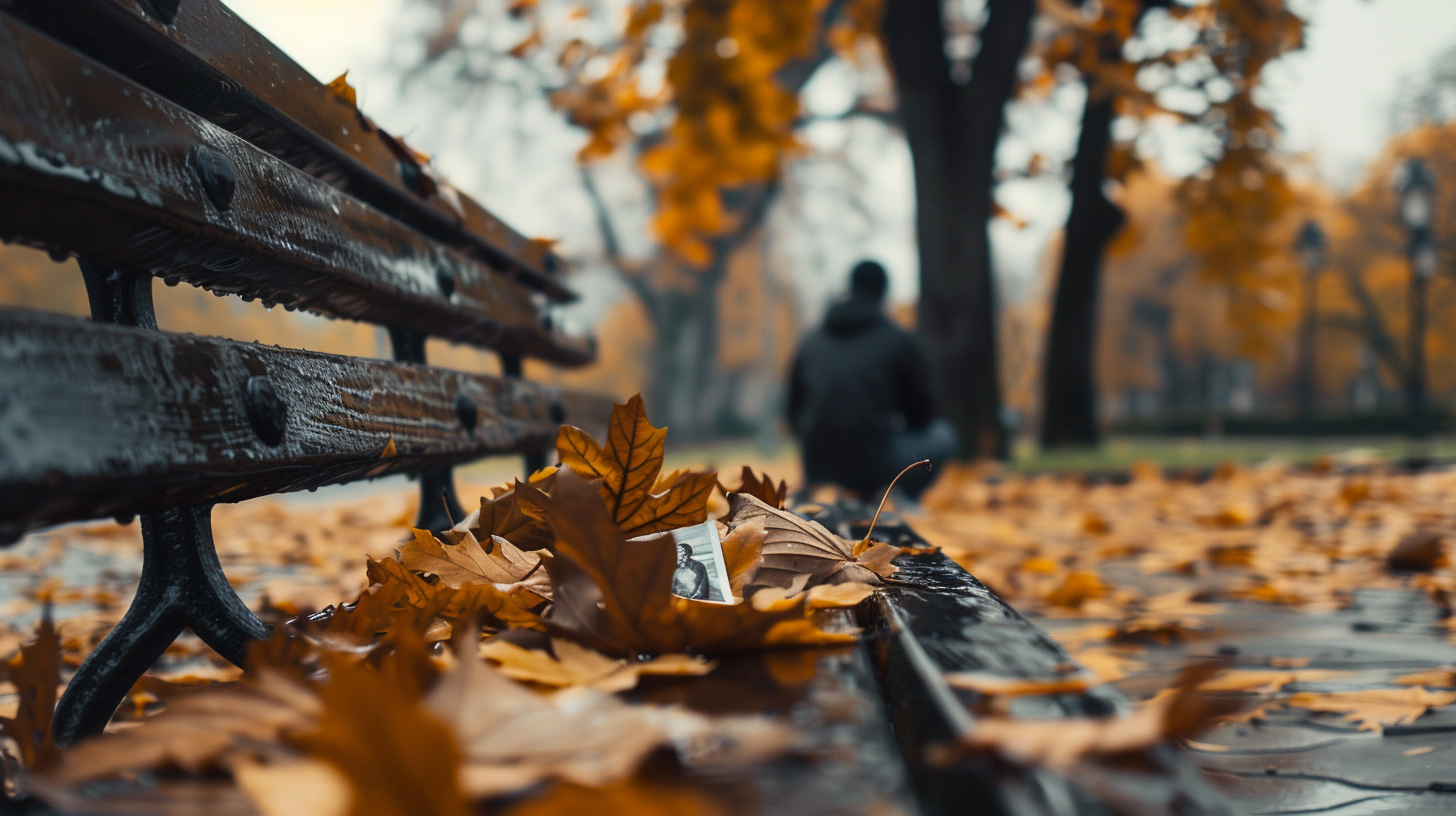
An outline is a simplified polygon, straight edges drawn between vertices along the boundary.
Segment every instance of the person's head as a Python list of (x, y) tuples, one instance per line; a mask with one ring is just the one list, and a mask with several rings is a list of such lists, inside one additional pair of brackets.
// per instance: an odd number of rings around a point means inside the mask
[(684, 565), (691, 560), (692, 554), (691, 548), (685, 543), (678, 542), (676, 545), (677, 549), (677, 564)]
[(865, 260), (858, 263), (852, 270), (850, 278), (850, 288), (852, 297), (867, 299), (876, 302), (882, 301), (887, 290), (888, 278), (884, 267), (876, 261), (870, 260)]

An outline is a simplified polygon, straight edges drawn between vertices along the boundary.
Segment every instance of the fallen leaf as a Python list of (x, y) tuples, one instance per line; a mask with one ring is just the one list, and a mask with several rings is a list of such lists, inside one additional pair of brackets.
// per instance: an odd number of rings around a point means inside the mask
[(1346, 714), (1344, 719), (1357, 724), (1359, 730), (1381, 731), (1387, 725), (1409, 725), (1432, 708), (1448, 705), (1456, 701), (1456, 692), (1433, 692), (1417, 686), (1403, 689), (1365, 689), (1335, 692), (1300, 692), (1283, 701), (1283, 705), (1317, 711)]
[(1431, 752), (1436, 749), (1434, 746), (1422, 746), (1408, 749), (1402, 752), (1402, 755), (1408, 757), (1422, 755)]
[(54, 765), (60, 757), (60, 750), (52, 737), (51, 726), (57, 698), (61, 657), (60, 641), (47, 604), (34, 641), (21, 647), (17, 656), (8, 663), (8, 679), (15, 685), (18, 696), (17, 712), (14, 717), (0, 718), (0, 729), (18, 744), (22, 761), (27, 769), (40, 772)]
[(1432, 530), (1417, 530), (1403, 536), (1387, 557), (1388, 569), (1402, 571), (1428, 572), (1440, 566), (1444, 555), (1444, 535), (1440, 532)]
[(600, 491), (611, 517), (630, 538), (700, 524), (707, 520), (707, 502), (718, 481), (713, 473), (675, 473), (670, 484), (660, 485), (657, 480), (663, 464), (666, 429), (653, 427), (648, 420), (642, 398), (637, 394), (624, 405), (614, 405), (605, 449), (585, 431), (571, 426), (562, 426), (558, 438), (558, 454), (563, 465), (584, 478), (601, 480)]
[(336, 655), (325, 656), (330, 679), (319, 692), (322, 709), (315, 729), (289, 735), (289, 740), (315, 758), (330, 764), (347, 779), (353, 792), (349, 813), (355, 816), (410, 816), (421, 813), (462, 816), (473, 812), (459, 781), (464, 756), (450, 728), (422, 704), (421, 693), (407, 656), (398, 654), (380, 669)]
[(551, 642), (552, 653), (523, 647), (499, 638), (481, 643), (479, 655), (492, 661), (503, 674), (515, 680), (552, 687), (589, 686), (606, 692), (617, 692), (632, 689), (643, 675), (699, 676), (710, 672), (716, 664), (700, 657), (678, 654), (663, 655), (647, 661), (638, 661), (612, 658), (568, 640), (556, 639)]
[(1189, 739), (1201, 732), (1229, 707), (1228, 702), (1207, 698), (1198, 691), (1198, 686), (1222, 667), (1210, 664), (1186, 669), (1180, 674), (1177, 687), (1166, 690), (1138, 707), (1130, 715), (1101, 718), (1021, 719), (986, 717), (977, 719), (970, 733), (962, 735), (958, 745), (934, 750), (930, 758), (937, 762), (949, 761), (966, 750), (990, 750), (1016, 763), (1064, 771), (1090, 759), (1139, 751), (1171, 739)]
[[(426, 706), (454, 729), (466, 757), (460, 780), (470, 797), (495, 796), (514, 792), (551, 778), (595, 788), (613, 784), (631, 777), (646, 756), (660, 746), (678, 746), (680, 760), (697, 768), (728, 767), (735, 763), (761, 760), (783, 752), (792, 744), (792, 732), (764, 717), (709, 718), (674, 708), (627, 704), (597, 689), (575, 687), (546, 697), (520, 686), (481, 660), (462, 658), (456, 668), (444, 675), (426, 699)], [(470, 656), (477, 648), (467, 635), (455, 640), (457, 654)], [(718, 746), (712, 750), (693, 750), (700, 745)]]
[(1395, 682), (1401, 685), (1424, 686), (1447, 688), (1456, 687), (1456, 668), (1448, 667), (1440, 667), (1398, 677)]
[[(327, 84), (326, 89), (330, 96), (352, 108), (357, 108), (357, 92), (347, 81), (347, 70)], [(391, 437), (389, 447), (393, 449), (393, 441)]]
[(262, 816), (293, 816), (298, 813), (313, 816), (346, 816), (355, 797), (348, 779), (330, 764), (317, 760), (299, 760), (267, 764), (250, 761), (239, 762), (233, 769), (233, 778)]
[(742, 599), (745, 588), (762, 562), (762, 548), (766, 533), (764, 525), (764, 520), (760, 518), (739, 525), (730, 532), (724, 534), (720, 532), (720, 544), (730, 582), (730, 588), (735, 598)]
[(263, 670), (244, 683), (230, 686), (203, 688), (173, 698), (164, 711), (126, 729), (83, 740), (65, 752), (60, 764), (46, 776), (65, 785), (107, 778), (125, 772), (177, 768), (194, 774), (228, 764), (237, 756), (252, 756), (251, 744), (277, 741), (285, 731), (311, 728), (322, 710), (313, 689), (272, 670)]
[(1335, 670), (1290, 670), (1236, 669), (1226, 672), (1201, 684), (1199, 690), (1207, 692), (1236, 692), (1245, 691), (1269, 694), (1276, 692), (1288, 684), (1299, 682), (1313, 682), (1350, 676), (1351, 672)]
[(765, 532), (762, 547), (762, 562), (755, 570), (750, 584), (788, 588), (798, 575), (809, 575), (808, 587), (826, 583), (855, 583), (878, 584), (881, 578), (891, 577), (897, 569), (889, 560), (900, 553), (896, 546), (881, 543), (869, 548), (857, 558), (853, 554), (853, 545), (830, 532), (818, 523), (770, 506), (752, 496), (736, 493), (729, 496), (730, 513), (724, 520), (731, 534), (740, 526), (749, 523), (762, 522)]
[(770, 476), (766, 473), (760, 478), (749, 466), (745, 465), (742, 469), (739, 488), (731, 491), (719, 484), (725, 495), (731, 493), (741, 493), (753, 496), (773, 508), (782, 509), (788, 497), (787, 483), (782, 480), (776, 486)]
[(475, 583), (452, 587), (442, 582), (430, 583), (409, 570), (402, 563), (391, 558), (377, 560), (366, 558), (366, 569), (371, 585), (358, 599), (353, 608), (341, 608), (334, 613), (325, 630), (326, 634), (351, 638), (358, 642), (369, 643), (378, 635), (402, 626), (423, 634), (437, 618), (455, 622), (476, 618), (495, 628), (521, 627), (540, 628), (539, 617), (516, 602), (517, 595), (503, 591), (488, 583)]
[(554, 601), (544, 621), (557, 633), (591, 645), (607, 653), (622, 656), (679, 652), (712, 652), (793, 644), (802, 645), (853, 642), (854, 633), (821, 631), (807, 616), (803, 606), (763, 613), (746, 603), (730, 605), (701, 602), (675, 597), (670, 592), (677, 551), (670, 535), (632, 541), (612, 520), (595, 485), (572, 472), (562, 473), (550, 498), (549, 519), (556, 538), (557, 556), (545, 562), (553, 584)]
[[(541, 556), (521, 550), (505, 538), (495, 537), (488, 539), (484, 547), (469, 530), (465, 530), (455, 544), (443, 544), (430, 531), (412, 528), (414, 539), (399, 551), (399, 560), (407, 569), (436, 575), (446, 585), (457, 589), (466, 584), (489, 583), (500, 585), (518, 584), (541, 570)], [(543, 589), (549, 592), (549, 582)]]
[(526, 484), (516, 480), (509, 488), (501, 489), (497, 495), (491, 498), (482, 497), (479, 510), (473, 512), (447, 533), (456, 544), (467, 530), (479, 541), (483, 542), (494, 537), (503, 538), (522, 550), (533, 551), (548, 547), (553, 541), (541, 511), (541, 499), (554, 482), (556, 468), (549, 468), (532, 475)]
[(631, 814), (635, 816), (724, 816), (728, 811), (704, 791), (684, 782), (652, 781), (634, 778), (601, 787), (591, 787), (567, 783), (557, 785), (542, 795), (531, 798), (507, 811), (508, 816), (579, 816), (583, 814)]

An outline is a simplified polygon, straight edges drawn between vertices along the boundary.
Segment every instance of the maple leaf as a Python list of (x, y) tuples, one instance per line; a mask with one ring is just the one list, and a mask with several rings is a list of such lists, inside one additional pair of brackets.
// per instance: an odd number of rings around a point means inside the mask
[(408, 656), (398, 655), (379, 670), (339, 655), (325, 655), (330, 681), (318, 692), (322, 707), (317, 726), (311, 731), (290, 735), (289, 741), (340, 771), (354, 791), (349, 813), (355, 816), (409, 816), (420, 813), (464, 816), (473, 812), (459, 781), (463, 755), (452, 730), (424, 706)]
[(760, 479), (749, 466), (743, 465), (740, 486), (735, 490), (730, 491), (720, 483), (719, 486), (725, 495), (736, 492), (753, 496), (768, 505), (777, 509), (782, 509), (788, 497), (787, 483), (781, 479), (776, 487), (771, 478), (766, 472)]
[(708, 717), (677, 708), (628, 704), (598, 689), (576, 687), (546, 697), (524, 688), (481, 660), (468, 657), (477, 651), (472, 633), (462, 633), (453, 643), (460, 662), (437, 683), (424, 702), (427, 708), (454, 729), (466, 758), (460, 777), (466, 793), (477, 798), (511, 793), (551, 778), (595, 788), (610, 785), (631, 777), (648, 754), (662, 746), (678, 745), (691, 749), (678, 758), (693, 767), (707, 769), (747, 764), (777, 755), (792, 746), (793, 732), (764, 716)]
[(699, 657), (677, 654), (663, 655), (648, 661), (634, 661), (612, 658), (568, 640), (556, 639), (551, 640), (551, 652), (526, 648), (505, 640), (497, 638), (482, 643), (478, 654), (494, 662), (502, 673), (515, 680), (553, 687), (588, 686), (607, 692), (625, 691), (634, 687), (642, 675), (700, 676), (711, 671), (717, 664)]
[(789, 589), (800, 575), (808, 575), (807, 583), (800, 584), (799, 589), (826, 583), (856, 583), (879, 584), (882, 578), (889, 578), (898, 570), (890, 561), (899, 554), (899, 548), (885, 543), (876, 543), (856, 555), (854, 545), (835, 535), (818, 523), (770, 506), (753, 496), (736, 493), (729, 496), (730, 513), (724, 520), (731, 532), (744, 523), (762, 521), (765, 531), (762, 547), (762, 562), (754, 571), (751, 583)]
[[(412, 528), (414, 539), (399, 551), (399, 562), (410, 570), (432, 574), (449, 587), (458, 589), (470, 584), (489, 583), (508, 593), (528, 592), (543, 600), (551, 598), (549, 581), (541, 565), (541, 556), (523, 551), (504, 538), (496, 537), (486, 540), (484, 546), (468, 529), (460, 534), (455, 544), (443, 544), (429, 531)], [(536, 605), (528, 601), (526, 605)]]
[(623, 656), (689, 651), (713, 652), (781, 644), (815, 644), (853, 642), (854, 634), (822, 631), (806, 615), (802, 605), (766, 613), (747, 604), (723, 605), (678, 598), (671, 594), (672, 575), (676, 567), (676, 547), (669, 535), (631, 542), (611, 518), (596, 486), (572, 472), (563, 472), (550, 498), (548, 517), (556, 537), (557, 556), (546, 561), (555, 599), (545, 619), (550, 629), (609, 653)]
[(663, 464), (666, 429), (653, 427), (648, 420), (641, 396), (636, 394), (624, 405), (614, 405), (605, 448), (579, 427), (562, 426), (556, 447), (562, 464), (585, 479), (601, 479), (600, 491), (612, 518), (630, 538), (702, 523), (707, 520), (707, 502), (717, 482), (715, 473), (674, 473), (669, 484), (660, 484), (658, 478)]
[(47, 603), (34, 642), (21, 647), (19, 654), (8, 663), (8, 678), (15, 685), (19, 699), (16, 716), (0, 718), (0, 728), (18, 744), (25, 767), (33, 771), (44, 770), (60, 758), (60, 750), (54, 741), (51, 729), (59, 681), (61, 654), (60, 640)]

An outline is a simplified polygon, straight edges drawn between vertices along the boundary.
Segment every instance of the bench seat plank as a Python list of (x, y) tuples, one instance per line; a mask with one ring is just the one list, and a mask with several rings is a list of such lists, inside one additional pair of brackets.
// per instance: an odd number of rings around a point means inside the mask
[[(564, 365), (581, 365), (593, 359), (591, 343), (550, 330), (539, 318), (529, 290), (481, 262), (431, 240), (381, 212), (296, 169), (19, 22), (0, 13), (0, 237), (115, 262), (216, 291), (437, 336)], [(231, 193), (217, 183), (219, 165), (232, 176)]]
[[(25, 530), (59, 522), (147, 512), (210, 501), (226, 502), (468, 461), (485, 455), (550, 447), (563, 420), (603, 434), (610, 400), (558, 391), (526, 381), (107, 324), (24, 310), (0, 310), (0, 526), (10, 540)], [(283, 410), (270, 412), (261, 390), (272, 390)], [(281, 439), (269, 445), (269, 423), (281, 422)], [(269, 387), (248, 384), (261, 376)]]
[(563, 263), (543, 245), (531, 242), (462, 193), (438, 190), (392, 137), (365, 122), (356, 109), (332, 96), (326, 87), (217, 0), (192, 0), (169, 4), (175, 9), (170, 20), (164, 20), (167, 2), (152, 3), (135, 0), (0, 0), (0, 8), (176, 103), (427, 234), (512, 274), (528, 285), (563, 303), (576, 297), (555, 278)]

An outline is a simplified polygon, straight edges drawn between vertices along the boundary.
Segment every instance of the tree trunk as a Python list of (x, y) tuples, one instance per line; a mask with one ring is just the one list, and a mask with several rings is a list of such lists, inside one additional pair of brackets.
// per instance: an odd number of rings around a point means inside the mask
[(1004, 120), (1004, 107), (1014, 87), (1017, 67), (1027, 44), (1035, 0), (988, 0), (988, 20), (979, 33), (981, 42), (968, 83), (960, 86), (951, 79), (940, 0), (891, 0), (882, 25), (890, 61), (896, 75), (901, 118), (914, 162), (917, 200), (917, 240), (920, 256), (919, 331), (927, 343), (943, 413), (958, 428), (962, 459), (1006, 458), (1007, 440), (1001, 423), (996, 332), (996, 297), (991, 265), (988, 225), (992, 210), (995, 152)]
[(1104, 187), (1114, 108), (1114, 97), (1094, 98), (1090, 84), (1071, 180), (1072, 200), (1047, 343), (1043, 378), (1044, 392), (1041, 443), (1044, 448), (1096, 445), (1100, 441), (1094, 356), (1102, 261), (1105, 249), (1125, 220), (1124, 211), (1105, 196)]

